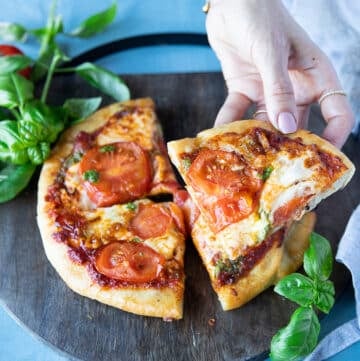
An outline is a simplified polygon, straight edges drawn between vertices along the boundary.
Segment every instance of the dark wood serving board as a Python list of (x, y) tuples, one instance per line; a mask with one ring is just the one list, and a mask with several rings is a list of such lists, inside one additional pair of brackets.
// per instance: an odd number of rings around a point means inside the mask
[[(83, 360), (123, 360), (130, 361), (151, 360), (158, 361), (181, 360), (236, 360), (261, 359), (266, 358), (271, 338), (276, 331), (287, 323), (294, 305), (277, 295), (269, 289), (238, 310), (223, 312), (209, 283), (208, 277), (194, 248), (188, 240), (186, 255), (186, 288), (183, 320), (169, 323), (158, 319), (133, 315), (80, 296), (68, 289), (46, 259), (36, 221), (36, 202), (37, 174), (28, 188), (16, 199), (0, 206), (0, 299), (15, 316), (34, 333), (71, 357)], [(149, 75), (136, 75), (124, 77), (132, 92), (132, 97), (150, 96), (157, 102), (157, 111), (163, 127), (166, 140), (195, 135), (198, 131), (212, 126), (214, 118), (226, 95), (226, 91), (221, 74), (215, 73), (197, 74)], [(317, 211), (318, 217), (316, 230), (328, 238), (335, 250), (351, 213), (360, 199), (360, 179), (358, 171), (348, 187), (323, 202)], [(66, 96), (93, 96), (99, 94), (80, 80), (69, 76), (56, 78), (51, 94), (53, 101), (61, 103)], [(337, 295), (341, 293), (349, 279), (349, 275), (341, 265), (336, 263), (332, 277), (336, 285)], [(344, 149), (356, 165), (360, 167), (360, 156), (358, 144), (351, 138)], [(317, 130), (321, 128), (320, 117), (316, 109), (312, 113), (312, 123)], [(215, 324), (211, 325), (209, 319), (215, 319)], [(107, 97), (105, 103), (111, 102)]]

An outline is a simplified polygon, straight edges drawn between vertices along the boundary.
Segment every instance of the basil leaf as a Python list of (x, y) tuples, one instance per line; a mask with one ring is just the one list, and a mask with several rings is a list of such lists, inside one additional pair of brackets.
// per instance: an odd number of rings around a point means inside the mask
[(42, 142), (38, 144), (39, 145), (28, 147), (27, 149), (28, 155), (30, 160), (32, 164), (36, 165), (40, 165), (41, 164), (46, 160), (50, 153), (50, 148), (49, 143), (45, 142)]
[(10, 150), (4, 143), (0, 142), (0, 161), (2, 161), (6, 163), (12, 163), (10, 164), (20, 165), (25, 164), (29, 162), (29, 160), (26, 149), (16, 150), (18, 151)]
[(0, 57), (0, 73), (3, 74), (11, 73), (24, 68), (28, 66), (32, 63), (32, 61), (29, 57), (22, 55), (14, 55), (10, 56), (6, 56)]
[(293, 314), (288, 325), (278, 331), (272, 339), (271, 343), (270, 356), (271, 360), (276, 361), (289, 361), (296, 360), (311, 353), (316, 346), (320, 329), (320, 325), (317, 316), (312, 308), (304, 307), (299, 307)]
[(301, 274), (297, 273), (293, 273), (285, 277), (278, 282), (274, 289), (275, 292), (295, 302), (301, 306), (307, 307), (313, 303), (315, 296), (315, 287), (313, 281), (309, 278)]
[(24, 41), (26, 40), (27, 32), (27, 31), (22, 25), (14, 23), (4, 22), (0, 22), (0, 39), (5, 42)]
[(334, 295), (335, 297), (335, 290), (334, 285), (332, 281), (327, 280), (325, 281), (320, 281), (317, 285), (317, 293), (318, 293), (314, 303), (319, 310), (325, 313), (329, 313), (334, 304), (335, 300)]
[(90, 37), (102, 31), (111, 23), (112, 23), (116, 16), (117, 10), (117, 5), (115, 1), (109, 8), (104, 11), (95, 14), (91, 16), (85, 20), (75, 29), (70, 32), (70, 35), (80, 37), (87, 38), (85, 37)]
[(16, 73), (10, 73), (5, 75), (0, 75), (0, 106), (6, 107), (11, 109), (17, 107), (22, 107), (25, 101), (33, 98), (33, 83), (29, 81), (22, 76)]
[(22, 165), (7, 165), (0, 170), (0, 203), (8, 201), (12, 199), (26, 187), (30, 180), (36, 168), (37, 167), (29, 163)]
[(74, 124), (79, 122), (83, 119), (87, 117), (91, 114), (98, 109), (101, 103), (102, 99), (101, 97), (96, 97), (92, 98), (77, 98), (67, 99), (64, 104), (63, 107), (67, 113), (70, 117), (76, 119), (71, 123)]
[(30, 139), (37, 142), (46, 140), (47, 142), (52, 143), (56, 140), (59, 133), (64, 129), (65, 117), (65, 113), (61, 107), (51, 107), (38, 100), (34, 100), (25, 104), (22, 113), (23, 119), (19, 121), (19, 131), (24, 139)]
[(2, 143), (6, 145), (9, 149), (13, 151), (20, 150), (24, 148), (28, 145), (20, 136), (18, 132), (18, 126), (17, 121), (9, 120), (4, 120), (0, 122), (0, 139)]
[(310, 245), (304, 255), (304, 270), (309, 276), (315, 280), (320, 280), (324, 281), (329, 278), (332, 271), (333, 263), (333, 259), (332, 252), (330, 244), (327, 239), (316, 233), (312, 232), (310, 236)]
[(128, 100), (130, 97), (130, 93), (128, 88), (124, 82), (115, 74), (105, 69), (90, 63), (83, 63), (75, 69), (76, 72), (93, 86), (97, 88), (106, 94), (112, 97), (116, 100), (121, 101)]

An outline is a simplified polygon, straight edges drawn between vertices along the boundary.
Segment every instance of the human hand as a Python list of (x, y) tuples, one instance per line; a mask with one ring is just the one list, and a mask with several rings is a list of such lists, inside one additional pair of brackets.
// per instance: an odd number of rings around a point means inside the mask
[[(305, 32), (293, 19), (279, 0), (212, 0), (206, 23), (207, 31), (210, 44), (220, 60), (229, 94), (216, 119), (215, 126), (241, 118), (251, 103), (255, 103), (258, 110), (266, 110), (266, 113), (259, 114), (258, 119), (268, 119), (277, 128), (284, 133), (291, 133), (297, 129), (306, 127), (311, 104), (317, 101), (329, 91), (343, 89), (330, 61), (322, 51), (313, 43)], [(337, 94), (324, 98), (320, 105), (322, 114), (327, 124), (322, 136), (338, 147), (344, 144), (354, 124), (354, 116), (346, 97)]]

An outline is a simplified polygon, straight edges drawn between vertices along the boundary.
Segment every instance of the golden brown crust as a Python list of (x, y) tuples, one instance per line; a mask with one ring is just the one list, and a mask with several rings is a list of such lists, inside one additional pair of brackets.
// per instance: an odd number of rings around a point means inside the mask
[[(58, 230), (48, 213), (49, 205), (45, 199), (49, 186), (53, 184), (64, 159), (71, 153), (76, 135), (81, 131), (92, 132), (104, 125), (111, 116), (124, 106), (140, 106), (155, 107), (151, 99), (140, 99), (127, 102), (113, 104), (96, 112), (85, 121), (69, 129), (64, 133), (52, 152), (51, 156), (44, 164), (41, 173), (38, 186), (38, 196), (37, 219), (47, 258), (67, 285), (75, 292), (108, 305), (130, 312), (141, 315), (160, 317), (167, 319), (182, 319), (183, 305), (184, 279), (180, 280), (173, 286), (157, 288), (143, 287), (114, 288), (101, 286), (92, 280), (85, 266), (73, 262), (68, 255), (69, 248), (66, 244), (55, 241), (52, 235)], [(185, 249), (184, 244), (180, 242), (176, 252), (178, 257), (183, 259)]]

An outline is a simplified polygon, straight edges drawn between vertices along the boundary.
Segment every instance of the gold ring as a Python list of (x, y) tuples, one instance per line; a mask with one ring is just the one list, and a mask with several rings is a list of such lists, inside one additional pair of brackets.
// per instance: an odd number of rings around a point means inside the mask
[(206, 15), (210, 9), (210, 1), (208, 1), (203, 5), (202, 10)]
[(343, 90), (332, 90), (325, 93), (320, 97), (318, 101), (319, 105), (321, 105), (321, 104), (324, 100), (326, 98), (333, 95), (340, 95), (345, 96), (347, 95), (345, 91)]
[(253, 113), (252, 117), (255, 118), (257, 115), (262, 114), (267, 114), (267, 111), (265, 110), (257, 110), (257, 111)]

